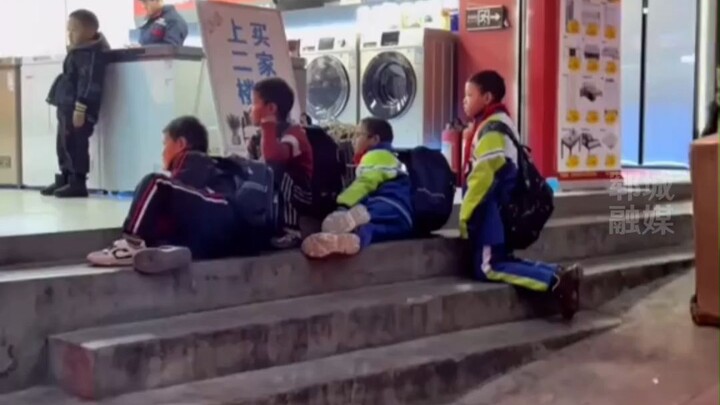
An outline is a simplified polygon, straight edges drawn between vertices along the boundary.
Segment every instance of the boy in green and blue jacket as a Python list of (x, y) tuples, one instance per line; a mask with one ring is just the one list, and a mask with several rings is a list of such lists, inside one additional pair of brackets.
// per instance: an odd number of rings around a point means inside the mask
[(392, 127), (387, 121), (377, 118), (366, 118), (361, 121), (354, 139), (356, 170), (357, 176), (355, 181), (338, 197), (337, 202), (340, 209), (330, 215), (323, 221), (322, 232), (308, 237), (302, 244), (303, 253), (312, 258), (321, 258), (336, 254), (353, 255), (372, 243), (409, 238), (412, 234), (413, 228), (410, 179), (404, 167), (395, 154), (392, 147), (393, 137)]

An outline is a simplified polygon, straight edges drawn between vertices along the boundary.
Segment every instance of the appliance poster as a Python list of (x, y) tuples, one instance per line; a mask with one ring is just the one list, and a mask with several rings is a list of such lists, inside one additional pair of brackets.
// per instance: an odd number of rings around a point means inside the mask
[(588, 179), (612, 177), (619, 174), (621, 167), (621, 100), (620, 81), (621, 75), (620, 46), (621, 0), (563, 0), (564, 5), (561, 9), (560, 67), (559, 72), (557, 155), (559, 177)]
[[(279, 10), (219, 2), (198, 2), (198, 9), (200, 25), (210, 81), (223, 140), (224, 155), (235, 154), (246, 157), (250, 139), (259, 134), (259, 128), (253, 126), (250, 119), (253, 86), (257, 81), (272, 77), (280, 77), (286, 80), (297, 95), (296, 86), (283, 23)], [(291, 119), (299, 119), (299, 109), (297, 101), (291, 113)]]

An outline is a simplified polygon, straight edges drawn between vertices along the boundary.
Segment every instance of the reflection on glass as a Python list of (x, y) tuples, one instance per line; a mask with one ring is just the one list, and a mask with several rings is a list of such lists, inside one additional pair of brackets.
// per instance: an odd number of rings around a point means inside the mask
[(332, 56), (322, 56), (313, 60), (307, 67), (307, 113), (315, 120), (319, 122), (323, 122), (335, 120), (339, 114), (343, 111), (348, 101), (350, 89), (349, 77), (340, 60)]
[(652, 2), (648, 15), (647, 36), (647, 60), (645, 106), (644, 165), (687, 165), (689, 160), (689, 146), (693, 138), (694, 104), (694, 87), (696, 27), (696, 2), (684, 0), (664, 0), (660, 2)]

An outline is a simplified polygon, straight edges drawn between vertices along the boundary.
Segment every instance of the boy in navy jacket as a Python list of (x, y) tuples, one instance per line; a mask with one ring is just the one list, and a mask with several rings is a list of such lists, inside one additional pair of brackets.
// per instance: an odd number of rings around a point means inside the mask
[(322, 223), (323, 232), (307, 237), (302, 245), (303, 252), (310, 258), (322, 258), (336, 254), (353, 255), (372, 243), (403, 239), (411, 236), (413, 228), (410, 179), (402, 164), (392, 151), (393, 133), (391, 125), (387, 121), (377, 118), (366, 118), (361, 121), (354, 139), (355, 159), (357, 166), (357, 179), (338, 197), (337, 202), (341, 209), (331, 214)]
[(85, 10), (77, 10), (70, 14), (67, 26), (69, 43), (68, 52), (63, 64), (63, 70), (53, 84), (46, 101), (57, 108), (57, 130), (56, 147), (60, 173), (56, 177), (55, 182), (42, 190), (42, 195), (64, 198), (71, 197), (87, 197), (86, 178), (89, 171), (89, 139), (93, 132), (98, 119), (102, 97), (106, 63), (104, 53), (109, 47), (104, 37), (99, 31), (99, 23), (97, 18), (92, 12)]

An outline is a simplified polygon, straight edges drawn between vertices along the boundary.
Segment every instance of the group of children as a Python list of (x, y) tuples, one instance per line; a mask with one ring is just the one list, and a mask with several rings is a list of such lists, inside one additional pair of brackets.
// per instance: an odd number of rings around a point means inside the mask
[[(281, 78), (269, 78), (256, 83), (252, 93), (251, 121), (260, 129), (262, 159), (272, 169), (279, 208), (279, 231), (271, 242), (277, 248), (300, 247), (309, 258), (319, 259), (334, 255), (353, 255), (373, 243), (410, 238), (413, 234), (413, 209), (410, 177), (393, 149), (393, 129), (387, 121), (377, 118), (364, 118), (358, 125), (354, 139), (356, 178), (337, 198), (337, 209), (321, 220), (321, 231), (307, 236), (301, 230), (301, 219), (312, 212), (313, 150), (303, 127), (288, 120), (295, 101), (293, 91)], [(129, 213), (123, 225), (124, 237), (108, 249), (91, 253), (87, 258), (92, 264), (104, 266), (134, 265), (139, 271), (150, 272), (170, 268), (194, 258), (212, 258), (236, 254), (252, 232), (248, 225), (246, 207), (239, 195), (239, 181), (208, 155), (208, 134), (203, 124), (193, 117), (179, 117), (164, 129), (163, 163), (169, 175), (149, 174), (138, 185)], [(470, 154), (465, 170), (466, 186), (460, 212), (461, 237), (470, 241), (474, 255), (474, 275), (479, 280), (502, 282), (540, 292), (549, 292), (558, 301), (562, 315), (570, 319), (578, 309), (581, 270), (576, 266), (569, 267), (524, 261), (514, 257), (507, 243), (500, 209), (513, 189), (518, 172), (518, 152), (512, 139), (518, 137), (503, 101), (505, 90), (504, 79), (494, 71), (483, 71), (471, 77), (465, 85), (464, 110), (473, 123)], [(102, 68), (92, 69), (103, 47), (96, 18), (83, 11), (71, 14), (69, 26), (71, 47), (65, 71), (53, 87), (50, 99), (58, 108), (59, 123), (58, 150), (61, 173), (54, 184), (42, 191), (60, 197), (88, 195), (84, 180), (87, 173), (87, 139), (91, 134), (99, 108)], [(506, 125), (489, 127), (495, 121)]]

